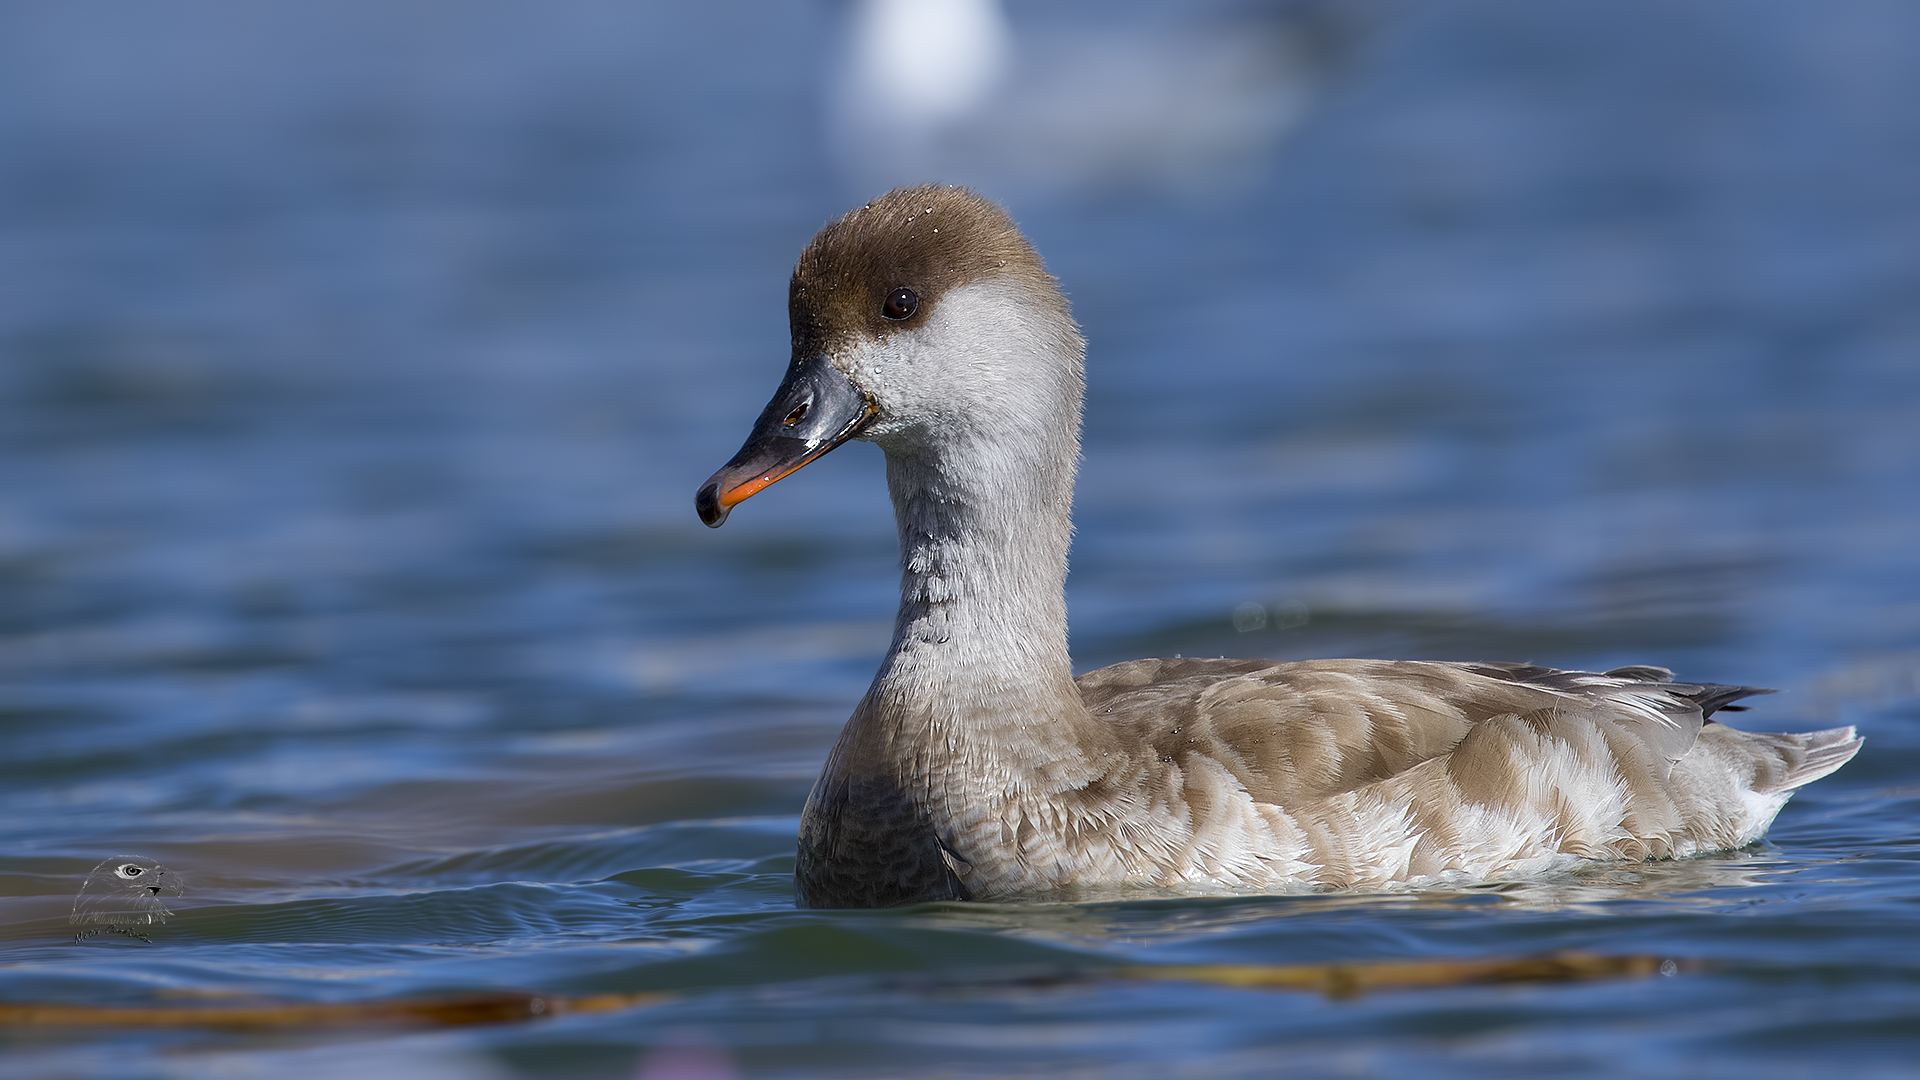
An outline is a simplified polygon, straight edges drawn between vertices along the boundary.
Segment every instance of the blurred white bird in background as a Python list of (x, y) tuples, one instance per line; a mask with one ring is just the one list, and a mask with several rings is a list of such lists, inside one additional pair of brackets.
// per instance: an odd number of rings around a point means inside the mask
[(933, 180), (989, 188), (998, 194), (1140, 188), (1204, 194), (1256, 177), (1276, 146), (1297, 125), (1356, 34), (1353, 10), (1321, 2), (1275, 2), (1255, 6), (1152, 8), (1048, 5), (1011, 20), (999, 0), (859, 0), (850, 9), (845, 60), (829, 96), (829, 128), (838, 165), (861, 192)]

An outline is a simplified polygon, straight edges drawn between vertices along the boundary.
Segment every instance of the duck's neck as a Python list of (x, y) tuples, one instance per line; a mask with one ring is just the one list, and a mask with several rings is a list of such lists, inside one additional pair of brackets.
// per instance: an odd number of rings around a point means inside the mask
[(1039, 760), (1085, 749), (1088, 716), (1073, 682), (1068, 647), (1064, 583), (1071, 532), (1070, 508), (1077, 451), (1078, 394), (1041, 430), (987, 433), (945, 441), (936, 448), (888, 446), (888, 480), (899, 531), (902, 565), (901, 602), (890, 649), (857, 719), (880, 728), (898, 753), (971, 756), (973, 749), (1027, 747), (1030, 754), (996, 754), (1000, 760)]

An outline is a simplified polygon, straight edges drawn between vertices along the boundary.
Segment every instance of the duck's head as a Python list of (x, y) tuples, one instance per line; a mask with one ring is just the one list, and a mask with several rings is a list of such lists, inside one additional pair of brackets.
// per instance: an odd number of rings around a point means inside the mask
[(924, 186), (896, 190), (827, 224), (802, 253), (790, 281), (789, 304), (793, 352), (785, 377), (739, 452), (697, 491), (696, 507), (707, 526), (721, 526), (733, 506), (852, 438), (876, 442), (893, 455), (979, 440), (1009, 440), (1009, 429), (1024, 429), (1029, 441), (1066, 442), (1069, 465), (1077, 445), (1082, 343), (1064, 299), (1031, 245), (999, 207), (966, 189)]

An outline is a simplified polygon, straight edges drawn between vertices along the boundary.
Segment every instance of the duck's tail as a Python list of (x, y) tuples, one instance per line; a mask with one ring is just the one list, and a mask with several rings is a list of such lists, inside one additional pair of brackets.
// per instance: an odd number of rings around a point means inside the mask
[(1754, 754), (1756, 769), (1752, 790), (1763, 793), (1788, 792), (1832, 773), (1853, 758), (1865, 741), (1852, 726), (1805, 733), (1743, 733)]
[(1711, 723), (1703, 729), (1695, 749), (1676, 765), (1675, 778), (1682, 802), (1693, 804), (1682, 835), (1688, 835), (1696, 852), (1739, 848), (1764, 836), (1773, 819), (1796, 790), (1839, 769), (1857, 753), (1863, 741), (1851, 726), (1804, 733), (1768, 733), (1744, 731)]

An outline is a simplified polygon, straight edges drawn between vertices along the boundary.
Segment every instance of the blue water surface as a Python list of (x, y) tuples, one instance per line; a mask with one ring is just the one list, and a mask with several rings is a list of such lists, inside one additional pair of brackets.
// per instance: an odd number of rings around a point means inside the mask
[[(563, 996), (670, 991), (636, 1008), (456, 1030), (0, 1029), (0, 1074), (27, 1077), (1907, 1076), (1920, 1073), (1920, 109), (1920, 10), (1904, 3), (1021, 5), (1006, 11), (994, 92), (958, 120), (898, 89), (899, 116), (857, 139), (859, 32), (876, 5), (95, 2), (0, 11), (0, 1002), (184, 1005), (341, 1001), (516, 988)], [(1794, 797), (1766, 842), (1738, 852), (1461, 891), (796, 911), (792, 836), (812, 776), (885, 647), (898, 578), (878, 451), (854, 444), (758, 496), (715, 533), (694, 518), (693, 489), (735, 449), (786, 365), (785, 275), (817, 226), (890, 182), (965, 181), (1006, 202), (1063, 282), (1090, 341), (1087, 423), (1070, 599), (1080, 669), (1144, 655), (1375, 656), (1671, 666), (1687, 678), (1781, 688), (1729, 723), (1785, 731), (1857, 723), (1868, 740), (1857, 760)], [(1672, 977), (1400, 990), (1343, 998), (1136, 977), (1120, 968), (1525, 956), (1559, 951), (1676, 958)], [(67, 914), (89, 870), (123, 853), (157, 858), (187, 882), (164, 925), (75, 942)]]

